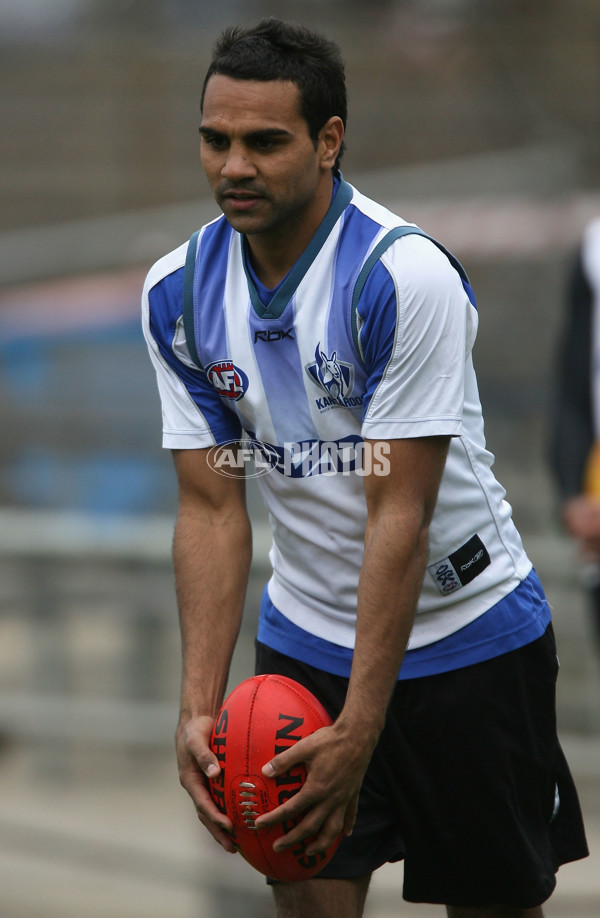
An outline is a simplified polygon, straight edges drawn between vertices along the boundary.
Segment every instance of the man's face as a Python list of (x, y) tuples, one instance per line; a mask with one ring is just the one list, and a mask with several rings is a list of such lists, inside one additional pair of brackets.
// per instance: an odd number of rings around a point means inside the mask
[(201, 161), (216, 200), (233, 228), (248, 235), (302, 229), (322, 205), (323, 187), (331, 194), (331, 163), (324, 154), (325, 145), (319, 141), (316, 148), (309, 134), (307, 123), (300, 113), (300, 91), (294, 83), (281, 81), (266, 82), (237, 80), (218, 74), (211, 77), (206, 87), (201, 127)]

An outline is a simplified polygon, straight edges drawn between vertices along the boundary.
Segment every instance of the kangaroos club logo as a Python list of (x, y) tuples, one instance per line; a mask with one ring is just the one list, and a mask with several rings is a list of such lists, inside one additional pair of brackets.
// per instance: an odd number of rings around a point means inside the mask
[(248, 378), (244, 372), (234, 365), (230, 359), (226, 359), (210, 364), (206, 369), (206, 373), (209, 381), (220, 394), (227, 399), (236, 401), (242, 398), (247, 390), (249, 383)]
[(353, 386), (354, 369), (352, 365), (338, 360), (336, 350), (329, 356), (323, 351), (319, 342), (315, 350), (315, 362), (307, 365), (306, 370), (313, 380), (334, 399), (342, 399), (351, 394)]

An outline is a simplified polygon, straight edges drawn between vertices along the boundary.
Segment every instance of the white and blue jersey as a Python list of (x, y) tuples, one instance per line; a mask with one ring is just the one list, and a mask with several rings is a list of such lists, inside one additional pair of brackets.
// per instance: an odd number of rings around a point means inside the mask
[[(331, 672), (348, 675), (354, 646), (358, 578), (362, 561), (366, 511), (363, 478), (365, 464), (385, 475), (385, 440), (441, 435), (452, 438), (430, 531), (427, 568), (401, 677), (424, 675), (473, 663), (525, 644), (542, 634), (550, 618), (548, 604), (512, 520), (504, 492), (491, 471), (493, 456), (486, 450), (481, 410), (471, 355), (477, 328), (477, 312), (466, 276), (452, 256), (418, 230), (339, 179), (329, 211), (303, 255), (274, 291), (267, 291), (252, 272), (243, 238), (222, 217), (205, 226), (189, 242), (159, 261), (149, 272), (144, 291), (144, 330), (156, 371), (163, 409), (163, 446), (174, 449), (208, 448), (248, 437), (268, 471), (257, 480), (270, 514), (273, 541), (270, 555), (273, 571), (260, 608), (259, 639), (270, 646)], [(372, 455), (365, 450), (366, 440), (379, 442)]]

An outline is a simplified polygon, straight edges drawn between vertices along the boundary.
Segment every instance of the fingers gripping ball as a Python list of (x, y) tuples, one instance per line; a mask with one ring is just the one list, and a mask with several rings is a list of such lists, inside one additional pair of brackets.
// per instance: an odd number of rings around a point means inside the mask
[(276, 880), (291, 882), (310, 878), (319, 872), (335, 853), (342, 836), (324, 853), (309, 856), (305, 853), (308, 840), (282, 852), (273, 852), (273, 842), (292, 828), (296, 822), (261, 828), (255, 827), (255, 818), (274, 809), (298, 792), (307, 776), (304, 765), (298, 764), (284, 774), (271, 778), (262, 776), (262, 767), (275, 756), (321, 727), (331, 724), (331, 719), (321, 703), (305, 687), (286, 677), (267, 674), (249, 678), (240, 684), (226, 699), (216, 719), (211, 738), (211, 748), (221, 764), (221, 773), (209, 784), (212, 796), (218, 808), (232, 820), (234, 827), (233, 839), (245, 859), (258, 871)]

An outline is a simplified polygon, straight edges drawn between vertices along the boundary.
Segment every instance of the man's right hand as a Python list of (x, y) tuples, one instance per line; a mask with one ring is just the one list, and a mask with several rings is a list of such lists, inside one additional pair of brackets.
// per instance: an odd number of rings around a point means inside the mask
[(220, 767), (216, 757), (209, 748), (209, 742), (214, 722), (212, 716), (200, 716), (190, 719), (181, 719), (176, 734), (176, 747), (180, 782), (193, 800), (199, 819), (219, 844), (228, 852), (235, 854), (238, 850), (229, 833), (233, 828), (233, 824), (229, 818), (220, 812), (213, 800), (208, 789), (208, 778), (214, 779), (220, 773)]

